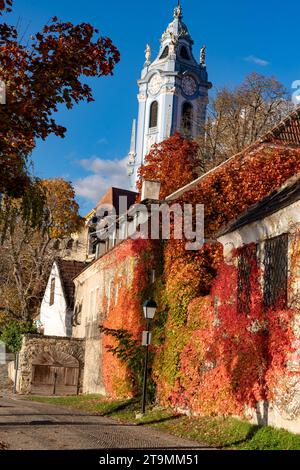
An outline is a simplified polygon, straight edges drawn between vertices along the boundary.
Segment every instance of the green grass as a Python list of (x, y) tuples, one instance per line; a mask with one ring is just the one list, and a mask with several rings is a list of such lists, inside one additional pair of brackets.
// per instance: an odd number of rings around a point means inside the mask
[(129, 400), (109, 401), (97, 395), (89, 395), (87, 396), (65, 397), (28, 397), (29, 400), (52, 404), (109, 417), (122, 422), (129, 422), (139, 426), (146, 425), (151, 426), (174, 435), (191, 439), (205, 444), (212, 447), (227, 449), (252, 450), (300, 450), (300, 435), (295, 435), (284, 430), (258, 426), (232, 418), (208, 417), (187, 417), (159, 407), (148, 408), (147, 414), (140, 418), (135, 417), (139, 411), (140, 403), (135, 399)]

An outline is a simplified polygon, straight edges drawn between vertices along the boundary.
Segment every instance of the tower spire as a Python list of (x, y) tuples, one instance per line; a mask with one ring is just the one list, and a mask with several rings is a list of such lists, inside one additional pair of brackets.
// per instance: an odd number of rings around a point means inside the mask
[(131, 139), (130, 150), (128, 156), (128, 165), (127, 163), (128, 171), (128, 176), (132, 177), (134, 173), (134, 169), (136, 154), (136, 119), (133, 120), (132, 129)]

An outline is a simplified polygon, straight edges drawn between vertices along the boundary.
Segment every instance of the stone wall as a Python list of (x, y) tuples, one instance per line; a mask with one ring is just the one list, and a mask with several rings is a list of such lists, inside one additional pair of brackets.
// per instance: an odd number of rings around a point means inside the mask
[(27, 335), (23, 337), (22, 346), (19, 356), (19, 361), (17, 385), (17, 392), (23, 395), (27, 395), (31, 393), (32, 373), (32, 361), (38, 356), (43, 353), (60, 352), (68, 354), (76, 358), (79, 362), (80, 369), (79, 382), (79, 393), (82, 393), (83, 389), (84, 362), (85, 348), (85, 344), (84, 340), (78, 339), (56, 337), (33, 335)]

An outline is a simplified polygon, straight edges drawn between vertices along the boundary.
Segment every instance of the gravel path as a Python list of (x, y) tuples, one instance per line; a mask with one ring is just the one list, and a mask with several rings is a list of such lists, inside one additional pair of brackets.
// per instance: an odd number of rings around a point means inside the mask
[(121, 424), (109, 418), (97, 416), (83, 412), (79, 412), (51, 405), (27, 401), (20, 398), (5, 396), (0, 399), (0, 442), (7, 444), (10, 450), (56, 450), (121, 449), (196, 449), (203, 450), (208, 448), (195, 442), (175, 437), (145, 426), (138, 426), (130, 424)]

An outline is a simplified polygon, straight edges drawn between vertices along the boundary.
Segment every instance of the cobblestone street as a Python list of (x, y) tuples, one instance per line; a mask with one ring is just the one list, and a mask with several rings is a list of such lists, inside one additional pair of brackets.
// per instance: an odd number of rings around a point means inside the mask
[(46, 404), (36, 403), (12, 397), (6, 397), (0, 398), (0, 442), (4, 443), (9, 450), (76, 450), (87, 449), (123, 449), (127, 448), (144, 449), (150, 448), (163, 449), (205, 449), (205, 447), (194, 442), (169, 435), (148, 427), (144, 427), (128, 424), (120, 424), (112, 419), (66, 409)]

